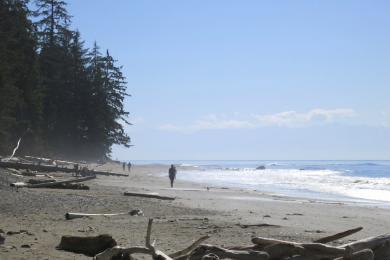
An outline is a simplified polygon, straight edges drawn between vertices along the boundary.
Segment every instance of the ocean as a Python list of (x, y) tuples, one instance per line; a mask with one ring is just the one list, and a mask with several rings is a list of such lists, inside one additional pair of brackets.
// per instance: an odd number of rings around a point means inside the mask
[[(358, 203), (390, 207), (390, 161), (135, 161), (136, 164), (145, 164), (155, 163), (168, 165), (172, 163), (177, 165), (194, 166), (197, 170), (179, 172), (177, 176), (178, 180), (190, 181), (204, 184), (208, 186), (239, 188), (285, 196)], [(255, 169), (263, 165), (266, 169)]]

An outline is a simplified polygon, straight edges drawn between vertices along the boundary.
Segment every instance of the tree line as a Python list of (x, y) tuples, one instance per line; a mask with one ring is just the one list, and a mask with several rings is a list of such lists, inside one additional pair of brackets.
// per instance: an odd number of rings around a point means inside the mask
[(107, 50), (102, 54), (96, 42), (90, 49), (85, 48), (79, 32), (71, 29), (71, 17), (67, 11), (65, 2), (61, 0), (36, 0), (33, 4), (28, 0), (0, 0), (0, 154), (5, 155), (10, 154), (20, 137), (22, 137), (19, 153), (68, 158), (101, 159), (110, 155), (112, 144), (118, 144), (128, 147), (131, 139), (124, 131), (123, 124), (129, 124), (127, 120), (128, 114), (124, 109), (123, 101), (126, 96), (126, 81), (121, 68)]

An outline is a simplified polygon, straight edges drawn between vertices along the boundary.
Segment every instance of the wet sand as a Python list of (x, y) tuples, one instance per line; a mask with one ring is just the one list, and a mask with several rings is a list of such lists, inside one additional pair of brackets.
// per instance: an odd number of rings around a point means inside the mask
[[(175, 188), (169, 188), (169, 177), (157, 177), (158, 173), (167, 173), (169, 166), (157, 165), (148, 165), (140, 166), (134, 165), (129, 177), (101, 176), (84, 184), (91, 186), (91, 190), (21, 189), (17, 192), (8, 188), (8, 183), (18, 179), (0, 168), (0, 228), (6, 233), (10, 231), (25, 231), (18, 234), (6, 235), (5, 245), (0, 245), (0, 259), (92, 259), (87, 256), (56, 250), (62, 235), (90, 236), (106, 233), (112, 235), (121, 246), (130, 246), (143, 245), (148, 218), (155, 218), (152, 235), (157, 241), (157, 247), (168, 254), (184, 248), (200, 237), (207, 234), (212, 237), (206, 242), (226, 247), (250, 244), (251, 236), (261, 236), (298, 241), (311, 241), (317, 238), (362, 225), (363, 231), (335, 243), (339, 244), (353, 240), (389, 232), (390, 228), (389, 209), (359, 206), (351, 204), (283, 197), (252, 191), (211, 187), (205, 185), (179, 181), (175, 181)], [(107, 217), (82, 218), (71, 220), (65, 220), (64, 216), (66, 212), (106, 213), (128, 212), (134, 209), (142, 209), (144, 216), (131, 216), (127, 215)], [(155, 192), (161, 195), (177, 197), (174, 201), (164, 201), (155, 199), (123, 196), (123, 191), (142, 192)], [(102, 170), (122, 172), (121, 166), (116, 163), (97, 167)], [(268, 224), (276, 226), (244, 227), (252, 224)], [(178, 174), (184, 169), (179, 167)]]

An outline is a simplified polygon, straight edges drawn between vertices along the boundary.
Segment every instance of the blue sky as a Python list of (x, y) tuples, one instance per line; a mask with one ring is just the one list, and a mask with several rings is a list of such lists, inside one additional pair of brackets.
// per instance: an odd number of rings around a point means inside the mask
[(148, 159), (152, 160), (163, 159), (256, 159), (390, 159), (390, 28), (390, 1), (255, 1), (205, 0), (187, 1), (69, 0), (69, 10), (73, 16), (73, 27), (79, 29), (88, 47), (96, 40), (103, 49), (107, 48), (119, 61), (128, 80), (128, 92), (133, 96), (126, 100), (126, 107), (131, 114), (130, 119), (135, 125), (126, 128), (135, 146), (129, 149), (114, 146), (113, 157), (123, 160)]

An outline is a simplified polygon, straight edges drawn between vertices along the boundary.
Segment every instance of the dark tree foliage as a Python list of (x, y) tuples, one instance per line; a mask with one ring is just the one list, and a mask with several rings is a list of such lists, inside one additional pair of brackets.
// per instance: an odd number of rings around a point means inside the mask
[(36, 42), (32, 23), (28, 18), (29, 12), (27, 5), (27, 1), (19, 0), (2, 0), (0, 3), (0, 153), (5, 154), (12, 152), (11, 147), (15, 145), (19, 137), (28, 132), (26, 143), (38, 150), (39, 125), (41, 113), (42, 100), (42, 96), (37, 86), (36, 54)]
[[(66, 9), (66, 2), (59, 0), (39, 0), (35, 2), (36, 10), (30, 12), (27, 0), (0, 0), (0, 154), (10, 153), (18, 138), (23, 135), (21, 152), (70, 158), (99, 159), (109, 156), (113, 143), (129, 147), (130, 138), (124, 131), (123, 124), (128, 124), (127, 120), (128, 112), (124, 111), (123, 103), (126, 96), (126, 81), (115, 59), (107, 52), (103, 57), (96, 43), (90, 52), (85, 48), (79, 32), (70, 30), (71, 18)], [(34, 24), (30, 18), (32, 13), (34, 17)]]

